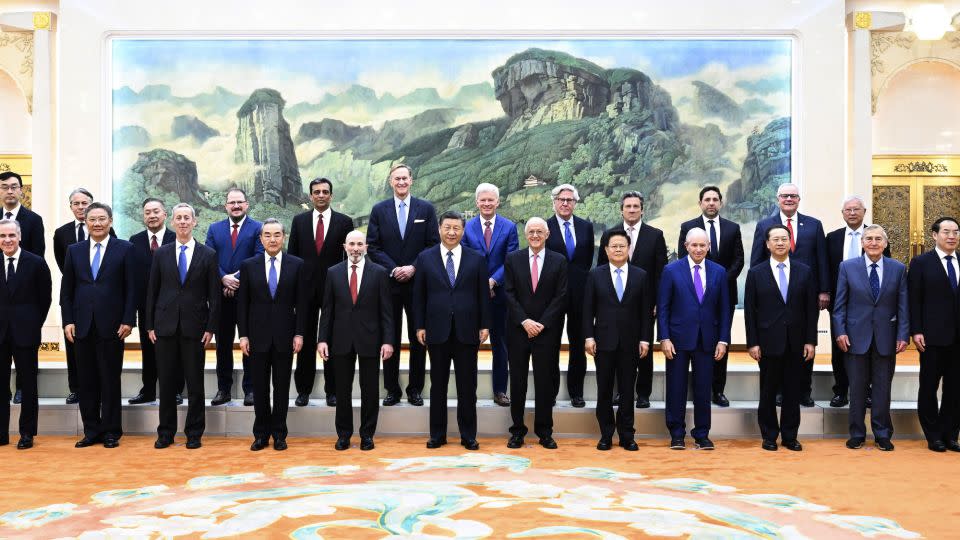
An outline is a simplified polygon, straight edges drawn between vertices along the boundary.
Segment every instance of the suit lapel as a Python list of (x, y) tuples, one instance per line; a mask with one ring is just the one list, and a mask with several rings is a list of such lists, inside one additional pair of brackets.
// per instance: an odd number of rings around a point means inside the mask
[[(689, 263), (691, 262), (688, 255), (679, 260), (685, 263), (682, 267), (682, 275), (684, 275), (684, 281), (686, 282), (687, 288), (690, 292), (693, 298), (696, 298), (696, 292)], [(701, 269), (703, 272), (702, 279), (706, 279), (706, 265), (701, 262)]]
[[(89, 239), (79, 244), (83, 246), (83, 249), (81, 249), (80, 262), (83, 263), (81, 271), (92, 278), (91, 262), (90, 255), (91, 244)], [(101, 258), (101, 266), (102, 264), (102, 256)]]
[[(768, 285), (772, 287), (777, 293), (776, 295), (780, 302), (785, 305), (785, 302), (781, 294), (778, 280), (774, 273), (773, 269), (769, 265), (769, 259), (767, 259), (767, 264), (763, 271), (760, 274), (762, 278), (768, 281)], [(788, 290), (787, 299), (789, 299), (791, 290), (793, 287), (794, 278), (795, 274), (791, 272), (791, 276), (788, 280)]]
[[(416, 201), (411, 195), (408, 199), (408, 207), (406, 223), (403, 237), (403, 241), (405, 244), (410, 236), (411, 226), (415, 221), (415, 218), (417, 206)], [(399, 230), (398, 219), (395, 217), (394, 222), (397, 223), (398, 233), (399, 235)], [(394, 217), (396, 214), (396, 207), (394, 207)]]
[(487, 250), (488, 253), (497, 243), (500, 237), (504, 232), (506, 226), (502, 217), (498, 216), (499, 219), (496, 220), (493, 227), (492, 236), (490, 245), (490, 249)]
[[(613, 298), (617, 298), (617, 294), (616, 289), (614, 282), (613, 274), (614, 270), (612, 264), (608, 264), (604, 279), (608, 286), (609, 291), (612, 295)], [(630, 265), (629, 264), (625, 266), (625, 270), (629, 272)], [(626, 286), (624, 292), (624, 297), (626, 297)], [(622, 302), (622, 300), (618, 299), (618, 303)], [(628, 277), (628, 281), (630, 281), (629, 276)]]

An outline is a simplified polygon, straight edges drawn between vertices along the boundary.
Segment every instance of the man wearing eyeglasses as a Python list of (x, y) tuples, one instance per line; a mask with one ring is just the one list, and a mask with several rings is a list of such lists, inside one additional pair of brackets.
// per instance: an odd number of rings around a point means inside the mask
[[(787, 228), (790, 246), (789, 251), (791, 260), (800, 262), (809, 267), (818, 296), (818, 306), (821, 311), (829, 306), (831, 295), (830, 276), (827, 255), (827, 245), (822, 224), (818, 219), (797, 212), (800, 201), (799, 188), (795, 184), (786, 183), (779, 186), (777, 191), (778, 211), (772, 215), (759, 221), (756, 226), (751, 254), (751, 267), (768, 261), (771, 255), (765, 244), (766, 231), (773, 225), (782, 225)], [(813, 407), (814, 403), (811, 397), (813, 362), (806, 362), (802, 371), (802, 379), (799, 384), (800, 392), (800, 404), (804, 407)]]
[(3, 200), (2, 219), (13, 219), (19, 222), (21, 229), (21, 248), (43, 258), (45, 250), (44, 227), (42, 217), (20, 204), (23, 197), (23, 185), (21, 176), (15, 172), (7, 171), (0, 174), (0, 196)]

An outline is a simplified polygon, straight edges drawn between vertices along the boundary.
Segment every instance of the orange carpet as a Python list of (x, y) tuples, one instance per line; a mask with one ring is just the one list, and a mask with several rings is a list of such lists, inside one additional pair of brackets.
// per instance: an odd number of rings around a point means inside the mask
[(290, 450), (250, 452), (247, 438), (206, 438), (202, 449), (188, 452), (181, 443), (162, 451), (152, 449), (152, 437), (124, 436), (119, 449), (73, 449), (74, 438), (41, 436), (33, 450), (17, 451), (11, 445), (0, 450), (0, 538), (34, 538), (134, 536), (325, 538), (460, 537), (642, 538), (655, 536), (773, 538), (956, 538), (960, 514), (954, 490), (960, 470), (960, 455), (929, 453), (922, 441), (896, 441), (897, 451), (885, 454), (870, 446), (857, 451), (846, 450), (842, 440), (806, 440), (803, 453), (761, 451), (758, 441), (717, 441), (717, 451), (669, 451), (664, 440), (640, 440), (640, 452), (596, 452), (593, 439), (559, 439), (560, 450), (548, 451), (534, 444), (515, 451), (505, 448), (506, 439), (482, 439), (480, 452), (467, 452), (455, 442), (439, 450), (427, 450), (421, 438), (379, 437), (374, 452), (359, 452), (356, 438), (350, 451), (334, 452), (332, 438), (290, 438)]

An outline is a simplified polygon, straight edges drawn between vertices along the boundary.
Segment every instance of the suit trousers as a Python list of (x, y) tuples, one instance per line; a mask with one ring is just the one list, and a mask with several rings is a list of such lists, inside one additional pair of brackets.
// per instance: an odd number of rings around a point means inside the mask
[[(612, 439), (613, 432), (617, 431), (621, 442), (633, 440), (635, 431), (634, 422), (634, 403), (632, 392), (635, 383), (638, 361), (638, 351), (632, 348), (625, 350), (621, 345), (616, 351), (597, 351), (595, 358), (597, 383), (597, 405), (596, 414), (600, 429), (601, 439)], [(615, 417), (613, 409), (613, 394), (615, 381), (620, 395), (620, 402)]]
[[(275, 441), (284, 440), (288, 434), (287, 417), (289, 402), (289, 393), (293, 355), (292, 351), (279, 351), (272, 345), (267, 352), (251, 352), (249, 364), (253, 384), (255, 417), (253, 427), (253, 436), (258, 439), (266, 439), (272, 435)], [(273, 384), (273, 396), (271, 408), (271, 379)]]
[[(138, 310), (138, 331), (140, 342), (142, 357), (142, 386), (140, 392), (145, 396), (150, 397), (154, 397), (158, 396), (157, 388), (159, 379), (158, 375), (156, 346), (149, 338), (148, 331), (143, 325), (145, 314), (143, 310)], [(181, 383), (176, 387), (178, 394), (185, 387), (181, 376)]]
[[(718, 394), (724, 393), (727, 377), (729, 350), (724, 353), (721, 359), (717, 361), (713, 361), (712, 368), (712, 392)], [(731, 296), (731, 304), (730, 308), (731, 320), (736, 308), (736, 298)]]
[(360, 424), (359, 433), (362, 438), (372, 438), (376, 431), (379, 409), (379, 379), (379, 369), (380, 361), (378, 357), (358, 357), (354, 350), (345, 355), (332, 355), (328, 363), (336, 373), (336, 393), (337, 401), (335, 421), (335, 427), (339, 438), (350, 438), (354, 431), (352, 399), (352, 390), (357, 361), (359, 360), (359, 379), (361, 406), (360, 411)]
[(689, 371), (692, 363), (693, 374), (694, 429), (690, 432), (693, 439), (708, 438), (711, 422), (711, 396), (714, 361), (712, 353), (699, 350), (691, 351), (676, 351), (673, 360), (666, 360), (666, 408), (665, 413), (666, 425), (672, 438), (685, 438), (686, 426), (685, 422)]
[(98, 336), (96, 326), (92, 323), (87, 336), (75, 340), (80, 388), (79, 397), (79, 407), (84, 428), (84, 436), (92, 440), (101, 440), (105, 438), (120, 438), (122, 434), (121, 415), (121, 378), (124, 347), (124, 342), (115, 335), (105, 338)]
[[(566, 331), (569, 345), (568, 352), (567, 383), (568, 396), (573, 397), (584, 397), (584, 383), (587, 362), (584, 347), (585, 338), (582, 328), (582, 304), (575, 305), (571, 304), (567, 311), (566, 324)], [(559, 392), (560, 376), (559, 369), (555, 379), (555, 397)]]
[[(65, 344), (65, 354), (67, 367), (68, 385), (68, 391), (71, 393), (78, 393), (80, 388), (75, 346), (76, 345), (68, 340), (64, 340)], [(21, 383), (18, 376), (17, 383), (17, 389), (21, 389)]]
[[(506, 307), (502, 300), (491, 300), (492, 324), (490, 331), (490, 338), (492, 357), (492, 387), (494, 393), (507, 393), (509, 374), (509, 359), (507, 349), (506, 322)], [(499, 291), (498, 295), (502, 298), (503, 293)]]
[(865, 355), (846, 354), (846, 368), (844, 373), (849, 376), (849, 432), (851, 437), (866, 438), (865, 420), (866, 400), (872, 382), (872, 395), (871, 422), (874, 439), (892, 438), (893, 426), (890, 414), (891, 386), (896, 366), (896, 355), (879, 355), (873, 342)]
[[(236, 298), (223, 296), (221, 302), (218, 326), (216, 334), (216, 355), (217, 359), (216, 370), (218, 382), (218, 390), (230, 393), (233, 385), (234, 351), (234, 341), (236, 333), (237, 319), (237, 309)], [(249, 369), (249, 360), (247, 356), (242, 356), (243, 372), (241, 386), (245, 394), (254, 391)]]
[[(927, 441), (932, 442), (938, 440), (946, 441), (957, 440), (958, 422), (960, 422), (960, 398), (958, 385), (960, 377), (960, 370), (957, 360), (958, 347), (954, 345), (948, 346), (928, 346), (925, 351), (920, 353), (920, 366), (917, 410), (920, 423)], [(943, 386), (940, 403), (938, 407), (937, 392), (942, 379)]]
[(184, 432), (188, 439), (200, 439), (205, 429), (204, 356), (204, 350), (201, 339), (183, 336), (179, 329), (174, 336), (157, 336), (156, 351), (159, 382), (159, 410), (158, 437), (172, 439), (177, 431), (177, 412), (176, 395), (186, 382), (187, 396), (187, 412), (185, 421)]
[(383, 365), (384, 386), (387, 392), (398, 396), (402, 395), (399, 379), (399, 363), (401, 351), (401, 335), (403, 323), (403, 314), (406, 310), (407, 318), (407, 332), (409, 344), (409, 379), (406, 389), (408, 397), (412, 392), (422, 393), (425, 380), (426, 350), (416, 338), (416, 329), (413, 323), (412, 304), (413, 300), (411, 288), (405, 286), (400, 288), (399, 292), (395, 289), (393, 297), (394, 342), (393, 340), (394, 354)]
[[(303, 334), (304, 346), (298, 354), (294, 374), (295, 387), (298, 394), (312, 394), (316, 376), (317, 356), (316, 347), (306, 346), (317, 342), (320, 304), (314, 298), (308, 307), (306, 323)], [(336, 394), (335, 369), (332, 364), (323, 360), (324, 394), (328, 396)]]
[(510, 377), (511, 410), (512, 426), (508, 429), (512, 435), (526, 436), (528, 429), (525, 422), (525, 414), (530, 360), (532, 355), (535, 400), (534, 417), (534, 433), (541, 439), (552, 436), (553, 430), (552, 412), (554, 400), (554, 382), (559, 375), (559, 343), (552, 345), (532, 344), (522, 330), (510, 339), (509, 347)]
[(834, 332), (833, 325), (831, 325), (830, 333), (831, 339), (831, 362), (834, 380), (834, 384), (832, 388), (835, 395), (848, 396), (850, 383), (846, 367), (848, 355), (841, 350), (836, 341), (836, 335)]
[(38, 356), (37, 347), (18, 347), (13, 343), (12, 336), (8, 333), (6, 339), (0, 345), (0, 427), (2, 431), (0, 438), (6, 439), (10, 413), (10, 367), (11, 359), (16, 365), (16, 376), (21, 385), (22, 395), (19, 419), (19, 432), (21, 436), (33, 436), (37, 435), (38, 413), (38, 388), (37, 384), (38, 364)]
[[(800, 422), (800, 406), (801, 378), (807, 363), (812, 364), (803, 360), (802, 345), (798, 347), (788, 342), (782, 355), (765, 355), (761, 348), (761, 358), (759, 362), (760, 374), (760, 397), (758, 407), (758, 420), (763, 440), (774, 441), (780, 436), (783, 441), (792, 441), (797, 439)], [(778, 390), (782, 392), (782, 403), (779, 422), (777, 416), (776, 397)]]
[(430, 393), (430, 438), (441, 439), (446, 437), (448, 423), (447, 404), (447, 391), (449, 382), (451, 361), (455, 371), (457, 398), (457, 419), (461, 440), (475, 440), (477, 433), (476, 393), (477, 383), (477, 359), (478, 345), (468, 345), (457, 342), (455, 329), (452, 326), (450, 336), (446, 342), (428, 346), (431, 366), (430, 375), (431, 386)]

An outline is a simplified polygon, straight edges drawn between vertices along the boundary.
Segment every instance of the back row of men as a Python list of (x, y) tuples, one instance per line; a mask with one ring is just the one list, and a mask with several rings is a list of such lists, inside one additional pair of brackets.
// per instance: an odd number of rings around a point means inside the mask
[[(372, 207), (363, 251), (369, 246), (369, 259), (387, 271), (390, 334), (376, 355), (384, 356), (385, 406), (397, 405), (402, 396), (399, 377), (400, 322), (406, 310), (410, 343), (410, 376), (406, 387), (407, 400), (413, 405), (421, 405), (425, 377), (425, 349), (431, 349), (432, 390), (444, 393), (430, 397), (444, 400), (447, 380), (433, 380), (435, 370), (449, 376), (449, 369), (436, 369), (444, 357), (456, 365), (470, 356), (469, 349), (479, 345), (487, 336), (481, 332), (476, 339), (465, 339), (457, 343), (468, 345), (466, 355), (446, 338), (468, 334), (456, 310), (471, 307), (447, 297), (434, 308), (422, 302), (436, 291), (432, 288), (421, 290), (418, 297), (415, 284), (428, 282), (414, 278), (424, 270), (416, 259), (439, 243), (449, 247), (463, 245), (478, 251), (483, 258), (484, 294), (490, 302), (481, 302), (482, 329), (489, 332), (493, 349), (493, 391), (497, 405), (511, 406), (507, 396), (508, 372), (526, 373), (530, 353), (534, 358), (537, 410), (550, 407), (559, 391), (559, 370), (553, 356), (559, 356), (560, 333), (565, 315), (570, 354), (566, 386), (574, 407), (584, 407), (583, 380), (587, 365), (585, 351), (597, 355), (598, 384), (600, 385), (598, 415), (603, 440), (611, 438), (613, 421), (612, 403), (621, 403), (618, 421), (624, 423), (620, 432), (621, 445), (631, 446), (634, 381), (636, 379), (636, 407), (649, 407), (653, 369), (651, 346), (654, 319), (659, 319), (660, 338), (667, 359), (683, 358), (684, 367), (668, 361), (668, 425), (675, 446), (682, 447), (684, 433), (682, 408), (686, 405), (685, 374), (682, 397), (672, 387), (681, 385), (679, 374), (687, 372), (686, 364), (692, 362), (695, 374), (697, 428), (693, 434), (699, 445), (713, 447), (705, 433), (709, 430), (709, 402), (728, 407), (729, 403), (723, 392), (726, 378), (726, 344), (729, 342), (729, 322), (737, 302), (737, 280), (745, 261), (739, 225), (718, 215), (722, 207), (722, 193), (712, 185), (699, 191), (701, 215), (682, 224), (677, 249), (679, 261), (692, 261), (687, 281), (700, 306), (720, 284), (723, 316), (709, 320), (715, 328), (706, 335), (684, 330), (682, 336), (671, 336), (670, 301), (654, 297), (670, 287), (661, 286), (666, 278), (667, 249), (662, 231), (643, 222), (643, 195), (629, 191), (621, 196), (623, 224), (604, 233), (596, 262), (598, 267), (612, 269), (611, 248), (624, 247), (623, 262), (643, 273), (632, 281), (629, 272), (606, 277), (616, 296), (616, 304), (591, 315), (598, 298), (590, 296), (594, 248), (593, 224), (574, 215), (579, 195), (569, 183), (556, 187), (552, 192), (555, 216), (547, 220), (529, 219), (524, 230), (531, 249), (527, 277), (532, 278), (532, 294), (539, 289), (538, 281), (546, 270), (539, 266), (533, 248), (538, 242), (549, 251), (560, 255), (564, 267), (564, 294), (539, 309), (538, 317), (521, 317), (529, 307), (510, 291), (507, 256), (519, 249), (516, 225), (496, 212), (500, 199), (496, 185), (480, 184), (475, 192), (479, 216), (463, 223), (458, 233), (454, 224), (439, 223), (433, 205), (410, 195), (413, 171), (405, 165), (397, 165), (388, 174), (394, 197)], [(216, 334), (218, 389), (213, 406), (230, 401), (232, 387), (234, 331), (240, 326), (241, 348), (244, 350), (244, 377), (242, 382), (246, 404), (269, 412), (269, 361), (257, 361), (256, 341), (267, 348), (258, 352), (277, 352), (269, 337), (255, 341), (250, 334), (275, 328), (285, 320), (282, 316), (272, 316), (270, 305), (283, 288), (277, 260), (270, 260), (270, 269), (265, 269), (266, 259), (259, 257), (268, 296), (264, 305), (241, 305), (240, 293), (246, 289), (241, 267), (245, 261), (263, 253), (268, 241), (275, 246), (274, 254), (283, 246), (285, 231), (279, 223), (279, 244), (262, 228), (263, 224), (247, 217), (248, 203), (242, 189), (229, 189), (225, 206), (229, 218), (210, 225), (205, 245), (213, 249), (211, 265), (216, 267), (216, 305), (207, 304), (214, 317), (204, 317), (197, 304), (185, 304), (179, 313), (175, 307), (180, 294), (165, 299), (156, 295), (162, 288), (162, 273), (152, 268), (153, 253), (181, 235), (191, 235), (196, 222), (193, 209), (183, 204), (175, 207), (173, 225), (176, 232), (166, 229), (166, 213), (161, 200), (149, 199), (142, 204), (145, 230), (131, 237), (128, 281), (117, 284), (132, 290), (129, 309), (116, 300), (127, 296), (100, 286), (84, 293), (72, 275), (70, 252), (87, 257), (82, 261), (96, 283), (100, 266), (111, 267), (107, 248), (111, 235), (112, 211), (106, 205), (97, 205), (105, 215), (98, 221), (88, 216), (94, 198), (84, 189), (75, 190), (69, 198), (75, 219), (54, 232), (55, 255), (64, 277), (61, 294), (70, 386), (69, 403), (79, 401), (86, 425), (88, 416), (93, 427), (81, 443), (108, 440), (115, 444), (119, 438), (119, 384), (113, 385), (106, 374), (115, 372), (118, 381), (123, 341), (138, 319), (144, 358), (143, 387), (130, 403), (155, 401), (158, 365), (163, 373), (162, 350), (174, 347), (168, 355), (180, 365), (186, 349), (202, 354), (192, 344), (165, 343), (164, 337), (194, 335), (205, 345)], [(784, 184), (777, 191), (779, 212), (757, 223), (750, 266), (756, 266), (776, 257), (772, 245), (783, 235), (789, 259), (809, 271), (809, 283), (803, 282), (815, 296), (811, 320), (800, 324), (801, 314), (765, 314), (757, 318), (757, 310), (750, 311), (751, 291), (757, 292), (748, 274), (747, 298), (747, 343), (756, 359), (762, 360), (758, 350), (770, 351), (771, 347), (762, 345), (773, 336), (779, 336), (771, 324), (781, 320), (790, 329), (783, 339), (769, 342), (774, 348), (799, 340), (798, 354), (806, 360), (812, 359), (812, 346), (816, 343), (816, 310), (831, 308), (836, 313), (847, 307), (835, 305), (844, 259), (860, 259), (866, 246), (865, 205), (860, 197), (850, 197), (841, 206), (846, 226), (824, 236), (821, 221), (797, 212), (800, 199), (796, 185)], [(329, 208), (333, 198), (333, 182), (322, 178), (310, 182), (310, 196), (315, 208), (294, 218), (289, 235), (289, 253), (295, 261), (302, 259), (302, 280), (295, 291), (296, 319), (290, 318), (287, 330), (295, 330), (297, 338), (280, 352), (299, 352), (294, 376), (299, 407), (308, 404), (316, 373), (317, 331), (329, 268), (351, 257), (350, 243), (346, 240), (352, 229), (352, 219)], [(952, 412), (953, 405), (937, 412), (936, 389), (941, 378), (952, 377), (942, 360), (955, 342), (956, 301), (950, 311), (941, 304), (956, 295), (942, 295), (948, 288), (931, 287), (931, 297), (941, 299), (910, 331), (921, 350), (920, 417), (932, 448), (957, 444), (954, 426), (958, 416)], [(16, 173), (0, 174), (5, 219), (17, 220), (19, 241), (26, 251), (43, 255), (44, 237), (41, 217), (20, 205), (22, 182)], [(159, 375), (161, 381), (161, 428), (175, 426), (175, 408), (164, 407), (163, 388), (171, 391), (169, 404), (178, 402), (184, 378), (191, 398), (190, 410), (196, 402), (203, 403), (202, 390), (197, 394), (190, 375), (194, 371), (183, 365), (176, 369), (166, 368), (169, 384), (163, 385), (164, 373)], [(845, 368), (845, 352), (851, 344), (842, 322), (834, 321), (833, 367), (835, 376), (833, 406), (845, 406), (850, 385)], [(804, 406), (814, 406), (810, 395), (812, 361), (798, 361), (796, 373), (781, 370), (771, 376), (792, 381), (782, 386), (786, 406), (795, 401)], [(956, 261), (953, 258), (957, 238), (953, 219), (946, 220), (948, 231), (943, 230), (943, 220), (934, 225), (938, 253), (942, 259), (943, 274), (956, 291)], [(614, 332), (602, 338), (591, 334), (601, 334), (609, 326), (601, 323), (605, 314), (616, 312), (631, 292), (631, 281), (645, 283), (636, 289), (645, 313), (620, 331), (615, 330), (624, 321), (610, 320)], [(602, 359), (604, 347), (625, 337), (636, 338), (639, 346), (628, 355), (631, 359), (639, 354), (635, 364), (630, 360), (617, 383), (618, 363)], [(175, 276), (182, 290), (194, 272), (192, 243), (179, 245)], [(328, 405), (337, 405), (338, 370), (326, 364), (330, 351), (326, 347), (317, 348), (324, 360), (324, 388)], [(20, 345), (34, 348), (32, 339), (25, 345), (12, 337), (15, 318), (3, 316), (0, 337), (7, 357), (16, 357)], [(518, 429), (511, 431), (522, 440), (526, 428), (521, 428), (526, 377), (515, 377), (509, 382), (515, 409), (521, 411)], [(452, 289), (459, 279), (460, 251), (447, 250), (442, 269)], [(446, 408), (431, 417), (431, 442), (445, 442)], [(95, 336), (113, 343), (105, 355), (93, 349), (80, 356), (75, 350), (80, 344), (93, 347), (84, 337)], [(36, 402), (35, 370), (18, 366), (18, 389), (32, 374), (31, 396), (24, 387), (24, 400)], [(790, 276), (790, 269), (772, 267), (767, 271), (783, 289), (782, 307), (789, 306), (785, 276)], [(761, 411), (761, 425), (766, 443), (776, 439), (776, 424)], [(197, 410), (188, 411), (188, 441), (195, 439), (199, 447), (196, 425), (203, 420)], [(115, 318), (123, 324), (113, 325), (99, 318), (98, 299), (119, 314)], [(37, 428), (21, 415), (21, 441), (28, 447)], [(550, 366), (548, 381), (537, 381), (537, 356), (545, 355)], [(77, 370), (77, 356), (96, 358), (97, 367)], [(449, 310), (449, 317), (441, 316), (438, 332), (425, 332), (428, 321)], [(542, 442), (552, 442), (548, 429), (534, 426)], [(465, 433), (460, 423), (464, 446), (472, 447), (468, 419)], [(173, 438), (169, 429), (159, 429), (158, 444)], [(286, 406), (275, 396), (274, 411), (285, 417)], [(773, 395), (761, 396), (761, 410), (773, 404)], [(620, 398), (605, 396), (605, 388), (611, 390), (616, 385), (620, 391)], [(353, 275), (349, 284), (355, 305), (358, 302)], [(19, 261), (7, 265), (7, 284)], [(696, 328), (696, 316), (678, 328)], [(340, 354), (359, 353), (356, 342)], [(285, 439), (285, 428), (271, 435), (281, 442)], [(784, 443), (797, 441), (785, 428)], [(203, 332), (189, 332), (184, 326), (202, 326)], [(473, 350), (473, 398), (475, 400), (475, 353)], [(702, 253), (689, 253), (690, 240)], [(277, 366), (274, 366), (274, 388), (284, 381), (277, 380)], [(703, 349), (707, 358), (686, 352)], [(352, 386), (353, 367), (345, 375)], [(364, 363), (361, 362), (361, 387), (364, 386)], [(87, 238), (105, 238), (102, 242), (86, 242)], [(282, 363), (282, 354), (267, 357)], [(84, 247), (68, 248), (71, 244), (85, 242)], [(899, 316), (901, 325), (907, 324), (908, 316)], [(851, 424), (851, 440), (859, 438)], [(84, 405), (84, 394), (91, 396), (91, 403)], [(812, 331), (812, 339), (798, 338)], [(761, 361), (762, 379), (765, 364), (779, 365)], [(359, 318), (353, 328), (366, 324)], [(39, 324), (45, 319), (46, 309), (39, 318)], [(722, 281), (712, 284), (718, 273)], [(462, 377), (457, 377), (458, 395)], [(189, 430), (192, 418), (195, 436)], [(776, 393), (777, 384), (767, 386)], [(445, 344), (442, 350), (430, 345)], [(286, 366), (288, 387), (290, 366)], [(884, 234), (882, 252), (887, 248)], [(623, 237), (627, 246), (618, 246)], [(39, 345), (39, 325), (35, 334)], [(889, 382), (885, 385), (889, 402)], [(919, 304), (920, 312), (929, 306)], [(550, 266), (546, 258), (540, 264)]]

